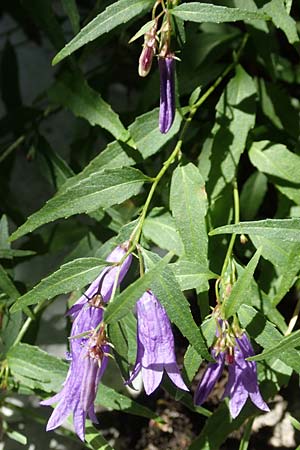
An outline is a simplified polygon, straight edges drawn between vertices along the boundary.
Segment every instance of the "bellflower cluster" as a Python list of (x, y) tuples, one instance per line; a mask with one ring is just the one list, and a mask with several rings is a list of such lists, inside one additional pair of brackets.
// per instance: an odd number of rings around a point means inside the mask
[(254, 351), (247, 335), (244, 331), (240, 336), (234, 338), (235, 342), (233, 345), (224, 345), (224, 335), (218, 337), (215, 347), (211, 352), (215, 362), (209, 363), (195, 393), (194, 399), (195, 405), (200, 405), (204, 403), (222, 374), (225, 364), (228, 364), (229, 378), (222, 398), (228, 396), (230, 399), (229, 404), (230, 414), (234, 419), (238, 416), (249, 397), (254, 404), (260, 409), (264, 411), (269, 411), (269, 408), (261, 396), (258, 385), (256, 361), (247, 361), (246, 358), (254, 355)]
[[(130, 266), (132, 258), (129, 254), (120, 266), (109, 266), (105, 268), (68, 312), (74, 320), (72, 326), (70, 344), (70, 365), (67, 376), (61, 391), (50, 399), (41, 402), (42, 405), (50, 405), (58, 402), (47, 424), (47, 432), (61, 425), (72, 411), (75, 430), (80, 439), (84, 441), (85, 431), (85, 421), (88, 415), (93, 422), (97, 423), (94, 407), (94, 403), (99, 383), (107, 365), (110, 348), (106, 338), (105, 327), (102, 322), (103, 316), (103, 305), (109, 301), (115, 284), (119, 285), (125, 276)], [(106, 261), (116, 263), (120, 262), (125, 255), (127, 250), (126, 245), (122, 245), (115, 248)]]
[(141, 370), (144, 387), (146, 394), (149, 395), (158, 387), (162, 379), (164, 369), (172, 381), (178, 388), (189, 391), (181, 376), (176, 360), (174, 346), (174, 339), (170, 321), (164, 308), (151, 291), (146, 291), (136, 304), (137, 320), (137, 353), (136, 362), (130, 378), (127, 383), (132, 382)]

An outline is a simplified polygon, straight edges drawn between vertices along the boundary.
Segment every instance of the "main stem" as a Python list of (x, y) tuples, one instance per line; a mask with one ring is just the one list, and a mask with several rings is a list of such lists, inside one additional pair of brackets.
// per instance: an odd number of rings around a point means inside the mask
[[(169, 157), (164, 163), (163, 166), (155, 178), (152, 185), (142, 210), (138, 224), (133, 233), (133, 240), (129, 250), (132, 251), (135, 247), (139, 240), (144, 222), (153, 196), (157, 186), (170, 166), (175, 160), (180, 153), (184, 137), (189, 126), (194, 116), (198, 109), (215, 90), (233, 68), (237, 65), (248, 38), (248, 33), (243, 38), (243, 39), (239, 48), (235, 55), (234, 60), (223, 72), (216, 80), (213, 84), (200, 98), (192, 107), (180, 133), (178, 141), (173, 151)], [(233, 240), (232, 247), (234, 242)]]

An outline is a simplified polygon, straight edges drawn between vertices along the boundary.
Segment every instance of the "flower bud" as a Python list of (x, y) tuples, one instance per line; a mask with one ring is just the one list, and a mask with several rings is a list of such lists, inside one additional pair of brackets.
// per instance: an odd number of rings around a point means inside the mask
[(160, 56), (158, 61), (159, 65), (160, 77), (160, 101), (159, 124), (159, 128), (162, 133), (167, 133), (171, 127), (173, 123), (175, 115), (175, 60), (173, 54), (170, 53), (165, 56)]
[(151, 69), (153, 58), (155, 54), (156, 50), (156, 37), (157, 23), (155, 23), (149, 32), (144, 34), (144, 40), (143, 49), (140, 56), (139, 61), (138, 72), (141, 77), (147, 76)]

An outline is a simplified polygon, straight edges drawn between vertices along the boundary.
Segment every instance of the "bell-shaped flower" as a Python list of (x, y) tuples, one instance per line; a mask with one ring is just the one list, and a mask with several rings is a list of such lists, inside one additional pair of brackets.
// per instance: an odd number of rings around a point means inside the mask
[(215, 363), (209, 363), (196, 390), (194, 397), (194, 401), (196, 405), (200, 405), (204, 403), (207, 398), (220, 377), (222, 373), (225, 363), (228, 364), (229, 378), (223, 396), (224, 397), (228, 396), (230, 398), (229, 405), (231, 415), (234, 419), (239, 415), (248, 398), (260, 409), (264, 411), (269, 411), (269, 408), (263, 399), (260, 393), (258, 384), (256, 362), (252, 361), (248, 361), (245, 359), (255, 354), (249, 339), (244, 332), (240, 337), (235, 338), (235, 344), (233, 349), (229, 353), (228, 348), (223, 351), (212, 351), (212, 355), (216, 361)]
[(181, 376), (176, 360), (174, 346), (174, 339), (170, 321), (164, 308), (150, 290), (145, 292), (136, 305), (137, 319), (137, 356), (134, 368), (130, 378), (127, 384), (134, 380), (141, 370), (144, 387), (146, 394), (150, 395), (159, 385), (162, 379), (164, 369), (170, 378), (177, 387), (184, 390), (188, 390)]
[(171, 53), (164, 56), (159, 56), (158, 60), (160, 76), (160, 100), (159, 123), (159, 128), (161, 133), (167, 133), (171, 127), (173, 123), (175, 115), (175, 59), (173, 54)]
[(97, 423), (97, 418), (94, 409), (94, 401), (97, 393), (98, 385), (106, 368), (110, 349), (105, 337), (104, 327), (99, 332), (92, 335), (85, 345), (82, 346), (80, 353), (72, 358), (71, 364), (63, 388), (58, 394), (47, 400), (40, 403), (47, 406), (58, 402), (47, 424), (47, 431), (53, 430), (62, 424), (69, 414), (73, 412), (73, 421), (75, 430), (80, 439), (84, 441), (85, 433), (85, 422), (88, 415), (93, 422)]
[[(118, 286), (125, 276), (131, 264), (132, 256), (128, 255), (120, 265), (114, 265), (106, 267), (80, 298), (71, 308), (68, 313), (74, 320), (71, 331), (70, 342), (70, 367), (62, 389), (58, 394), (45, 401), (41, 402), (42, 405), (48, 405), (59, 402), (48, 421), (47, 430), (51, 430), (62, 424), (69, 414), (73, 411), (74, 427), (79, 437), (84, 441), (85, 420), (88, 414), (92, 421), (96, 421), (93, 403), (95, 398), (99, 382), (106, 368), (109, 351), (109, 346), (106, 341), (104, 330), (102, 325), (95, 341), (95, 332), (103, 320), (103, 305), (109, 301), (114, 288)], [(127, 244), (115, 248), (107, 258), (107, 262), (119, 263), (127, 253)]]
[(225, 389), (224, 396), (230, 396), (229, 406), (231, 415), (234, 418), (238, 416), (249, 397), (254, 404), (260, 409), (264, 411), (269, 411), (269, 407), (263, 399), (259, 390), (257, 376), (257, 369), (255, 361), (246, 361), (247, 357), (254, 356), (254, 351), (250, 342), (250, 341), (244, 332), (241, 337), (236, 339), (236, 344), (234, 352), (234, 363), (229, 365), (229, 378)]

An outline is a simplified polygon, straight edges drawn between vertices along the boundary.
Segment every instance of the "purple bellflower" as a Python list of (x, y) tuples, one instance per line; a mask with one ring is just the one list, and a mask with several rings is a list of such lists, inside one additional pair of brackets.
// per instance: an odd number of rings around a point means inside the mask
[(140, 371), (142, 372), (142, 377), (145, 391), (148, 396), (158, 387), (162, 379), (164, 369), (177, 388), (189, 391), (181, 376), (176, 360), (174, 346), (174, 339), (170, 321), (164, 308), (150, 290), (145, 292), (136, 305), (137, 319), (137, 353), (136, 362), (130, 378), (126, 384), (134, 380)]
[(159, 56), (158, 60), (160, 76), (160, 100), (159, 123), (159, 128), (161, 133), (167, 133), (171, 127), (173, 123), (175, 115), (175, 59), (173, 54), (171, 53), (164, 56)]
[(248, 361), (245, 359), (255, 354), (249, 339), (244, 332), (240, 337), (235, 338), (236, 342), (234, 348), (228, 352), (228, 348), (223, 351), (217, 353), (215, 349), (211, 351), (216, 363), (209, 363), (203, 376), (195, 392), (194, 401), (196, 405), (201, 405), (206, 400), (222, 373), (225, 363), (228, 364), (229, 378), (224, 392), (223, 397), (230, 396), (229, 407), (231, 415), (234, 419), (238, 416), (249, 397), (254, 404), (260, 409), (264, 411), (269, 411), (269, 408), (261, 396), (258, 385), (256, 362), (252, 361)]
[[(70, 344), (70, 365), (66, 379), (60, 392), (49, 399), (41, 402), (42, 405), (50, 405), (58, 402), (47, 424), (47, 431), (54, 429), (61, 425), (72, 411), (75, 430), (80, 439), (84, 441), (85, 431), (85, 422), (87, 415), (93, 422), (97, 423), (94, 407), (94, 401), (96, 396), (98, 385), (107, 365), (110, 347), (106, 339), (104, 324), (101, 324), (103, 317), (103, 305), (109, 301), (115, 284), (118, 286), (126, 275), (131, 263), (132, 256), (128, 255), (120, 266), (107, 266), (68, 312), (74, 319), (72, 326)], [(120, 262), (127, 252), (126, 244), (116, 247), (106, 260), (109, 262)]]

